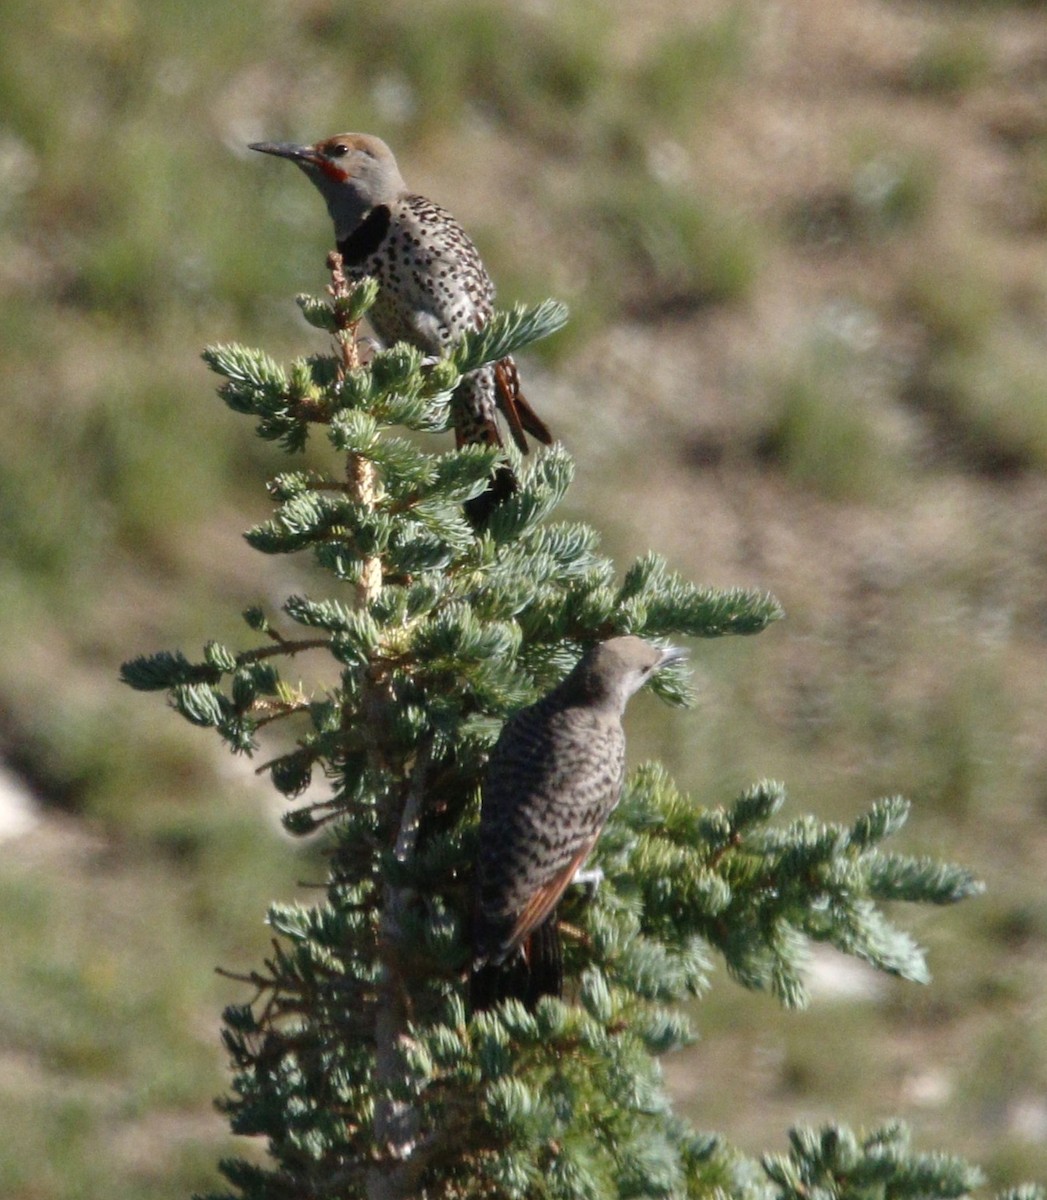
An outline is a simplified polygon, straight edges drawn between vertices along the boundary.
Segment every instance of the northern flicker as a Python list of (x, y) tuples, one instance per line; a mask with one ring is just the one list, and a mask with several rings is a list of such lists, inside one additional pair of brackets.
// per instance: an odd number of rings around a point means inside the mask
[(625, 741), (622, 719), (628, 699), (659, 668), (684, 656), (677, 648), (659, 649), (635, 636), (622, 636), (591, 646), (564, 680), (537, 703), (516, 713), (505, 725), (491, 755), (483, 788), (473, 932), (472, 1002), (478, 1010), (512, 994), (532, 1006), (542, 994), (560, 994), (559, 942), (555, 911), (562, 894), (589, 855), (620, 794), (624, 775)]
[[(308, 145), (285, 143), (252, 143), (249, 148), (288, 159), (300, 167), (322, 194), (335, 227), (336, 244), (349, 279), (373, 276), (379, 283), (378, 297), (368, 316), (375, 332), (386, 345), (403, 340), (431, 356), (443, 353), (466, 332), (483, 326), (493, 311), (494, 287), (477, 250), (457, 221), (436, 203), (408, 191), (391, 151), (380, 138), (349, 132)], [(526, 433), (548, 445), (552, 439), (548, 429), (524, 398), (512, 356), (464, 376), (452, 400), (456, 444), (503, 445), (495, 414), (500, 411), (518, 448), (527, 453)], [(465, 506), (473, 525), (483, 527), (492, 508), (517, 489), (515, 477), (506, 463), (494, 471), (488, 490)]]

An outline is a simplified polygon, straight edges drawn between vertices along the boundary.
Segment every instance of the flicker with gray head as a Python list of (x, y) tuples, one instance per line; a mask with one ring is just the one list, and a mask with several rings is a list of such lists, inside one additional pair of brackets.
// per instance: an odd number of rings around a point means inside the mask
[(515, 714), (504, 727), (490, 758), (483, 788), (473, 928), (473, 1007), (482, 1009), (510, 995), (532, 1004), (543, 994), (559, 994), (561, 984), (556, 909), (565, 890), (588, 857), (619, 798), (624, 777), (625, 738), (622, 720), (628, 699), (661, 667), (679, 660), (685, 652), (676, 648), (660, 649), (635, 636), (621, 636), (590, 646), (570, 674), (541, 700)]
[[(493, 311), (494, 287), (477, 250), (457, 221), (444, 208), (408, 190), (392, 153), (383, 141), (370, 135), (348, 132), (306, 146), (287, 143), (253, 143), (249, 148), (289, 159), (302, 169), (324, 197), (335, 228), (336, 245), (350, 280), (372, 275), (379, 283), (378, 297), (368, 316), (374, 331), (386, 346), (402, 340), (430, 355), (441, 355), (466, 332), (483, 326)], [(496, 414), (500, 411), (519, 450), (527, 453), (526, 433), (546, 444), (552, 440), (548, 429), (522, 395), (516, 365), (511, 356), (464, 376), (452, 399), (456, 444), (503, 445)], [(513, 471), (503, 462), (492, 475), (488, 490), (465, 506), (474, 525), (483, 527), (492, 508), (517, 489)]]

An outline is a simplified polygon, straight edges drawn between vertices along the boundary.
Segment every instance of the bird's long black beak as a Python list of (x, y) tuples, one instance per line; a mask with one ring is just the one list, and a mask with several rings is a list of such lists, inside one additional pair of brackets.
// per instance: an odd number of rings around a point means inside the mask
[(685, 660), (688, 656), (689, 652), (686, 648), (671, 646), (664, 649), (656, 666), (658, 670), (677, 662)]
[(315, 152), (311, 146), (297, 144), (286, 142), (276, 143), (270, 142), (248, 143), (249, 149), (289, 159), (299, 162), (310, 162), (315, 161)]

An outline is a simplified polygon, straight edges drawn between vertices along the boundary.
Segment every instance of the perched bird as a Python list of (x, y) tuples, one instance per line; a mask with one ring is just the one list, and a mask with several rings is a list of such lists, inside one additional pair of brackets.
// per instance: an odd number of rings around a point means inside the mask
[(677, 648), (659, 649), (635, 636), (622, 636), (591, 646), (564, 680), (537, 703), (516, 713), (505, 725), (490, 757), (482, 795), (479, 853), (473, 925), (473, 970), (471, 988), (473, 1008), (482, 1009), (510, 995), (532, 1005), (544, 994), (560, 994), (561, 977), (555, 909), (565, 889), (589, 855), (620, 794), (624, 775), (625, 741), (622, 719), (628, 699), (656, 670), (683, 657), (685, 652)]
[[(436, 203), (408, 191), (391, 150), (379, 138), (361, 133), (346, 133), (308, 145), (284, 143), (254, 143), (248, 148), (289, 159), (301, 168), (322, 194), (334, 223), (337, 246), (348, 278), (375, 277), (379, 284), (378, 297), (368, 316), (376, 334), (387, 345), (402, 340), (432, 356), (443, 353), (466, 332), (483, 326), (493, 311), (494, 287), (477, 250), (457, 221)], [(519, 450), (527, 453), (526, 433), (548, 445), (552, 435), (522, 395), (515, 361), (509, 356), (463, 377), (452, 399), (456, 444), (503, 445), (495, 413), (500, 411)], [(483, 527), (492, 508), (516, 490), (516, 479), (504, 462), (494, 471), (487, 491), (467, 504), (467, 513), (475, 526)]]

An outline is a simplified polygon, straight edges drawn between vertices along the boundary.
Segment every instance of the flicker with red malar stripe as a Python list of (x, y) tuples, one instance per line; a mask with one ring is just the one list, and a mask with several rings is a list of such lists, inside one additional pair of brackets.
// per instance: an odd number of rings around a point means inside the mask
[[(482, 328), (493, 312), (495, 288), (476, 248), (455, 218), (438, 204), (407, 189), (393, 154), (381, 139), (360, 132), (332, 136), (309, 146), (290, 143), (252, 143), (249, 148), (288, 159), (300, 167), (322, 194), (335, 227), (336, 244), (348, 279), (374, 277), (379, 285), (378, 296), (367, 318), (385, 346), (404, 341), (430, 356), (441, 356), (468, 331)], [(451, 400), (456, 445), (503, 445), (497, 414), (501, 412), (515, 445), (524, 453), (528, 451), (527, 435), (549, 445), (552, 435), (522, 394), (515, 360), (510, 356), (463, 376)], [(486, 491), (466, 504), (466, 512), (474, 527), (483, 528), (493, 509), (517, 489), (517, 480), (508, 463), (496, 467)]]
[(621, 636), (590, 646), (564, 680), (538, 702), (516, 713), (505, 725), (492, 752), (483, 785), (473, 926), (472, 1004), (482, 1010), (510, 996), (532, 1007), (544, 994), (561, 995), (562, 979), (556, 909), (564, 892), (585, 863), (621, 794), (625, 763), (625, 737), (622, 720), (628, 699), (659, 669), (684, 657), (683, 649), (661, 649), (635, 636)]

